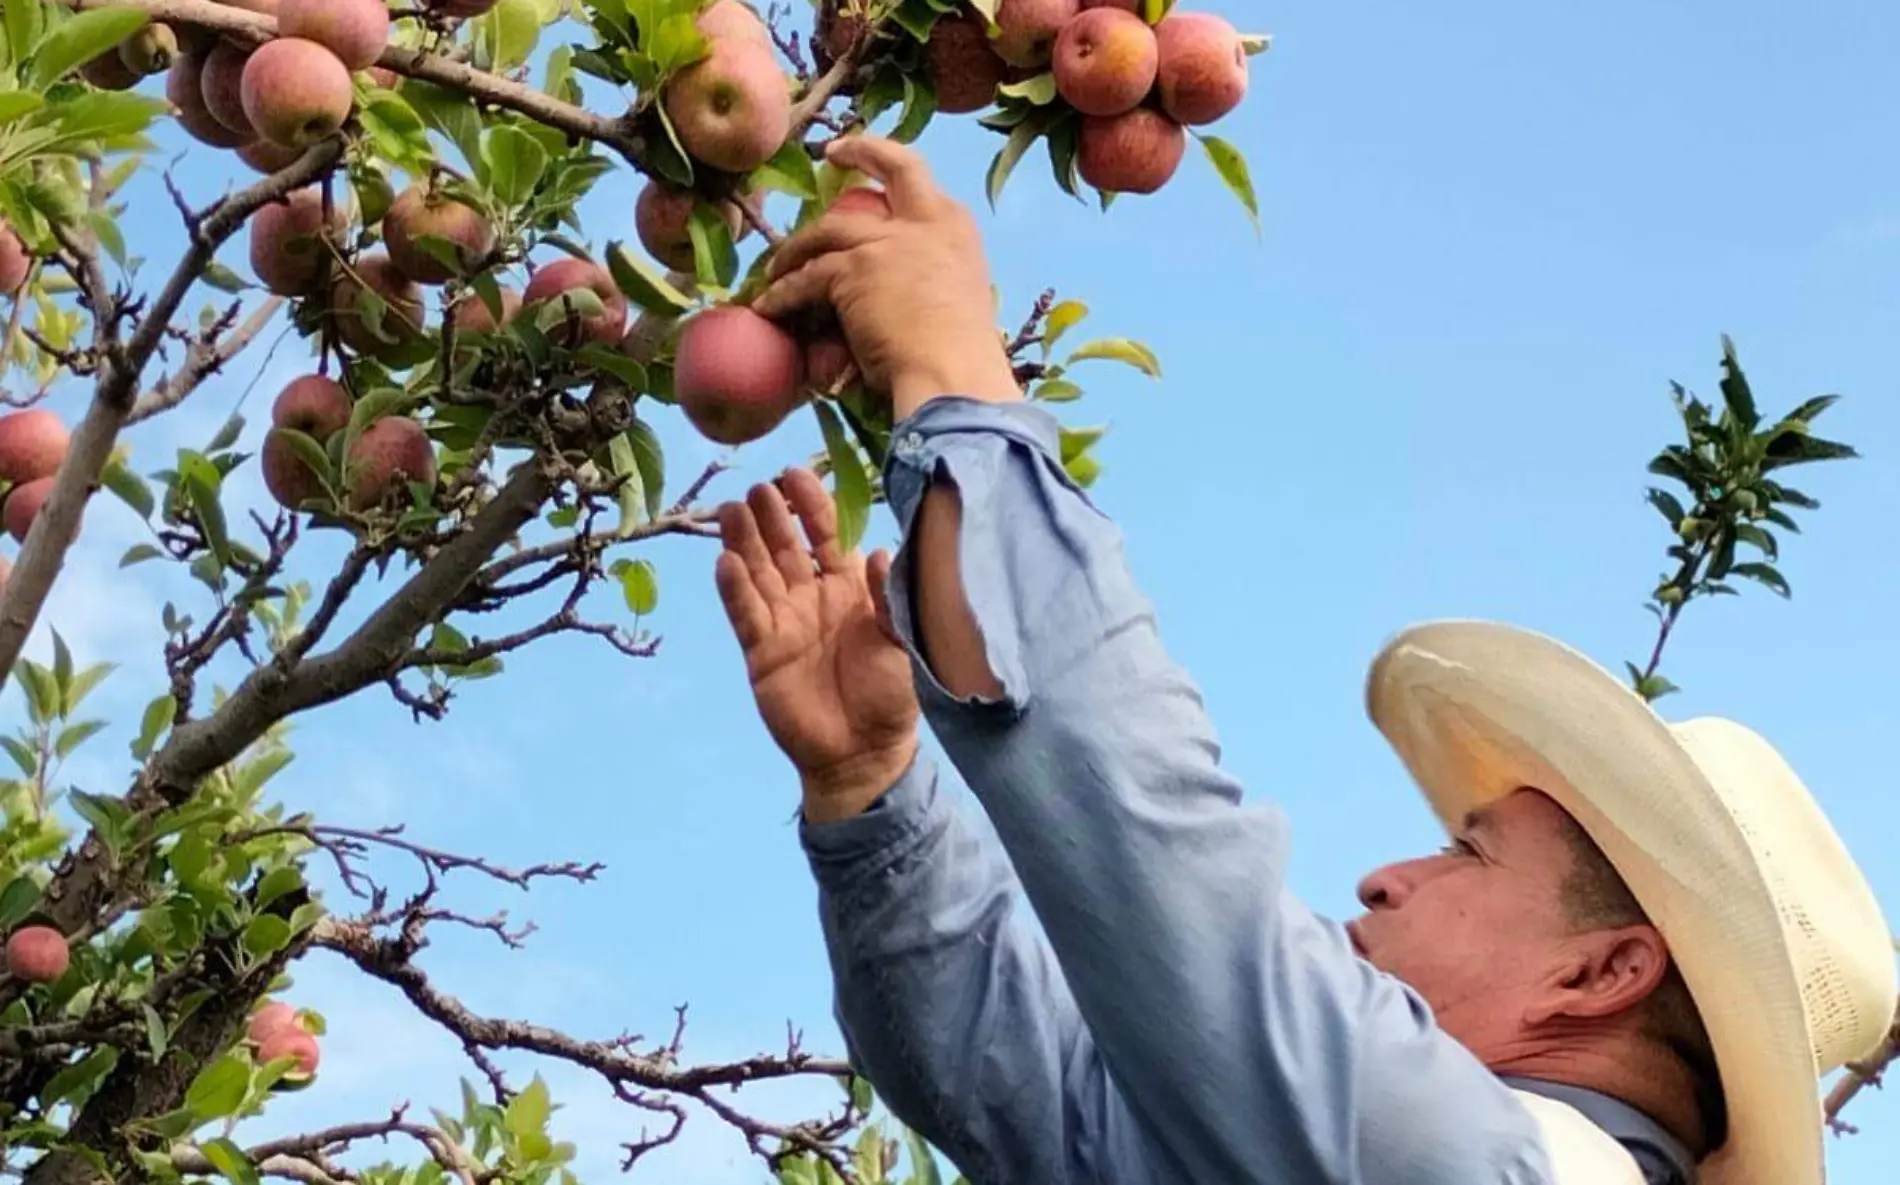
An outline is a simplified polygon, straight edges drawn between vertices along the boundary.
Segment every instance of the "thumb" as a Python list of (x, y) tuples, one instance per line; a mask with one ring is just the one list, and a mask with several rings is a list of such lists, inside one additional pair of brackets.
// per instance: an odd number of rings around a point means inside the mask
[(901, 646), (902, 640), (897, 631), (890, 612), (888, 597), (889, 578), (892, 565), (892, 557), (888, 551), (880, 548), (869, 557), (867, 571), (869, 590), (879, 628), (892, 643)]

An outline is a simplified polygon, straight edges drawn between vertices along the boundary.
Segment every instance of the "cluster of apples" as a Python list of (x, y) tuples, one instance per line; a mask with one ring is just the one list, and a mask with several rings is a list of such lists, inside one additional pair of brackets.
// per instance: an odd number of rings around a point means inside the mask
[(1245, 99), (1248, 83), (1247, 53), (1241, 35), (1228, 21), (1213, 13), (1175, 9), (1151, 27), (1140, 14), (1142, 0), (1002, 0), (992, 45), (1006, 63), (1018, 66), (1049, 66), (1059, 96), (1082, 115), (1075, 162), (1082, 180), (1104, 192), (1146, 194), (1158, 191), (1173, 178), (1185, 154), (1188, 127), (1212, 124), (1232, 112)]
[(46, 984), (57, 982), (67, 971), (70, 961), (70, 951), (66, 938), (59, 930), (43, 925), (28, 925), (16, 929), (8, 938), (5, 949), (5, 968), (8, 975), (29, 983)]
[(244, 1042), (252, 1050), (255, 1061), (261, 1065), (286, 1057), (297, 1058), (295, 1064), (278, 1083), (279, 1087), (294, 1088), (306, 1085), (313, 1079), (320, 1060), (318, 1039), (304, 1026), (299, 1010), (287, 1002), (274, 1000), (265, 1004), (253, 1013), (247, 1024)]
[[(262, 470), (268, 492), (285, 508), (298, 509), (326, 497), (323, 483), (295, 449), (287, 432), (296, 430), (324, 446), (350, 423), (353, 403), (345, 386), (325, 376), (313, 374), (296, 378), (281, 391), (272, 406), (272, 429), (266, 436), (261, 455)], [(351, 509), (362, 513), (380, 506), (411, 482), (433, 487), (437, 476), (436, 458), (425, 430), (413, 419), (390, 415), (365, 426), (350, 446), (345, 462), (344, 499)]]
[[(70, 447), (70, 432), (57, 414), (42, 408), (31, 408), (0, 416), (0, 478), (7, 486), (0, 508), (0, 519), (16, 542), (23, 542), (54, 486), (57, 473)], [(11, 563), (0, 556), (0, 591), (11, 573)]]

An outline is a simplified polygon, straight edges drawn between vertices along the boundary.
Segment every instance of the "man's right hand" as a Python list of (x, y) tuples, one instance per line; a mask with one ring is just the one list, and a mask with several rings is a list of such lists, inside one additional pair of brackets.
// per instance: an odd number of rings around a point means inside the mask
[[(724, 548), (716, 564), (717, 586), (745, 659), (759, 709), (772, 736), (802, 775), (805, 818), (819, 824), (856, 815), (870, 806), (904, 774), (917, 754), (919, 709), (908, 656), (894, 639), (881, 607), (890, 558), (881, 551), (871, 562), (838, 546), (835, 504), (813, 472), (796, 468), (775, 485), (756, 485), (744, 502), (723, 506), (720, 519)], [(806, 537), (801, 541), (794, 511)]]
[(831, 142), (827, 151), (832, 165), (863, 172), (882, 185), (890, 214), (832, 209), (776, 248), (768, 270), (772, 283), (752, 306), (761, 314), (775, 319), (808, 308), (828, 306), (835, 311), (859, 369), (872, 387), (892, 393), (894, 417), (901, 422), (928, 400), (944, 394), (1000, 402), (1022, 397), (996, 323), (995, 302), (980, 236), (970, 212), (938, 187), (921, 155), (891, 139), (851, 135)]

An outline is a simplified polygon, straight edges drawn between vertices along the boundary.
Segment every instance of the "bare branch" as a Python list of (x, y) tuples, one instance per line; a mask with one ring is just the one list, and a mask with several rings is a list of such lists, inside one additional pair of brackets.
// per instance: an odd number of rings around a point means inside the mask
[[(75, 432), (49, 497), (33, 523), (0, 600), (0, 681), (10, 674), (78, 535), (86, 503), (97, 486), (121, 430), (133, 410), (137, 382), (188, 291), (202, 275), (222, 243), (243, 226), (253, 212), (328, 171), (341, 156), (342, 144), (334, 140), (314, 146), (295, 164), (221, 201), (193, 228), (192, 241), (157, 300), (146, 311), (130, 342), (121, 347), (108, 337), (90, 408)], [(114, 313), (95, 309), (95, 315), (110, 320)]]
[(126, 421), (128, 425), (140, 423), (176, 406), (187, 398), (207, 378), (219, 372), (224, 365), (248, 347), (270, 322), (285, 303), (283, 297), (271, 296), (256, 308), (242, 326), (222, 340), (208, 334), (195, 340), (180, 371), (159, 381), (154, 387), (140, 395)]
[(1840, 1114), (1851, 1101), (1867, 1087), (1880, 1087), (1884, 1073), (1900, 1058), (1900, 1007), (1897, 1007), (1895, 1018), (1886, 1038), (1878, 1048), (1866, 1058), (1847, 1067), (1843, 1076), (1831, 1089), (1826, 1099), (1824, 1112), (1828, 1125), (1840, 1134), (1853, 1133), (1856, 1129), (1839, 1118)]

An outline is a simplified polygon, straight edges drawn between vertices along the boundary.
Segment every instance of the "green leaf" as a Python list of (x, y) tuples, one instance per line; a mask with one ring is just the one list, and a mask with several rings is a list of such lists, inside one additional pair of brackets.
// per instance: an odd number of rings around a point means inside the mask
[(1636, 691), (1647, 701), (1654, 701), (1679, 690), (1673, 682), (1658, 674), (1642, 680), (1637, 684)]
[(704, 200), (695, 202), (688, 221), (688, 230), (693, 246), (696, 276), (701, 285), (729, 288), (737, 277), (739, 259), (726, 218)]
[(231, 294), (240, 294), (251, 286), (230, 268), (213, 260), (206, 267), (201, 277), (206, 283), (219, 290)]
[(6, 93), (0, 93), (0, 126), (14, 121), (22, 116), (38, 110), (44, 106), (45, 101), (40, 95), (30, 92), (17, 91)]
[(549, 161), (548, 153), (537, 139), (513, 125), (503, 124), (493, 128), (489, 133), (483, 147), (489, 175), (489, 185), (496, 197), (509, 206), (519, 206), (530, 197), (546, 171)]
[(86, 221), (99, 243), (121, 267), (125, 266), (128, 258), (124, 237), (115, 220), (107, 211), (96, 210), (88, 213)]
[(806, 200), (815, 199), (818, 195), (818, 184), (814, 164), (804, 143), (791, 139), (769, 160), (750, 175), (748, 188), (754, 191), (775, 190)]
[(904, 104), (902, 115), (887, 137), (898, 143), (912, 144), (922, 135), (936, 115), (938, 107), (936, 91), (926, 82), (907, 74), (903, 76)]
[(1645, 495), (1649, 503), (1658, 509), (1669, 523), (1672, 529), (1678, 526), (1685, 516), (1686, 512), (1678, 499), (1667, 491), (1651, 487)]
[(1782, 423), (1796, 422), (1804, 424), (1810, 423), (1827, 409), (1840, 400), (1841, 396), (1830, 394), (1809, 399), (1782, 418)]
[(1041, 345), (1043, 356), (1048, 357), (1052, 348), (1067, 332), (1085, 319), (1089, 313), (1089, 307), (1081, 301), (1067, 300), (1054, 305), (1044, 322)]
[(29, 915), (39, 902), (43, 890), (28, 876), (19, 876), (6, 885), (5, 890), (0, 890), (0, 931), (9, 930)]
[(318, 477), (325, 488), (334, 496), (336, 485), (330, 456), (323, 446), (312, 437), (297, 429), (284, 427), (273, 429), (270, 435), (281, 437), (300, 461)]
[(272, 870), (261, 879), (253, 894), (253, 906), (261, 910), (285, 894), (304, 888), (305, 882), (300, 870), (295, 865), (286, 865)]
[(644, 617), (656, 612), (659, 594), (657, 571), (650, 561), (641, 559), (630, 561), (616, 561), (614, 575), (620, 580), (628, 609), (637, 617)]
[(1048, 122), (1039, 109), (1036, 116), (1027, 119), (1012, 129), (1004, 145), (992, 161), (986, 177), (986, 193), (990, 205), (994, 210), (1010, 176), (1028, 150), (1044, 134)]
[[(937, 23), (944, 14), (928, 0), (903, 0), (890, 15), (890, 19), (920, 43), (927, 43)], [(993, 10), (998, 0), (985, 0)]]
[(294, 760), (295, 754), (288, 749), (278, 748), (270, 751), (243, 766), (234, 780), (234, 788), (237, 794), (246, 799), (253, 797), (267, 782)]
[(117, 668), (117, 664), (100, 662), (77, 672), (65, 692), (63, 714), (70, 715), (90, 693), (94, 689)]
[(998, 93), (1004, 96), (1023, 100), (1035, 106), (1043, 106), (1053, 103), (1058, 97), (1054, 71), (1046, 71), (1021, 81), (998, 86)]
[(1101, 359), (1117, 361), (1135, 367), (1151, 377), (1161, 378), (1160, 362), (1147, 346), (1126, 338), (1106, 338), (1092, 341), (1078, 348), (1068, 357), (1068, 364), (1091, 359)]
[(251, 1074), (250, 1068), (236, 1052), (228, 1053), (197, 1076), (188, 1089), (185, 1104), (202, 1122), (225, 1118), (237, 1112), (247, 1096)]
[(643, 48), (661, 75), (669, 75), (698, 61), (705, 56), (710, 47), (707, 40), (697, 27), (693, 13), (674, 13), (661, 20), (653, 36), (647, 39)]
[(149, 756), (161, 736), (171, 725), (175, 717), (177, 705), (173, 697), (168, 694), (157, 697), (150, 702), (143, 713), (139, 738), (132, 745), (132, 755), (136, 758), (142, 760)]
[(920, 1134), (906, 1127), (905, 1136), (912, 1163), (911, 1185), (941, 1185), (941, 1178), (930, 1147)]
[(1748, 523), (1737, 523), (1734, 528), (1738, 541), (1757, 547), (1771, 562), (1778, 558), (1778, 542), (1770, 532)]
[(616, 492), (621, 517), (618, 526), (619, 533), (626, 534), (646, 520), (648, 500), (644, 488), (644, 477), (640, 470), (633, 443), (628, 433), (623, 433), (609, 442), (609, 466), (612, 476), (621, 479)]
[(504, 1119), (506, 1129), (517, 1136), (544, 1133), (552, 1111), (551, 1101), (548, 1088), (538, 1073), (530, 1083), (509, 1102)]
[(84, 1059), (59, 1071), (40, 1092), (38, 1099), (41, 1108), (50, 1110), (56, 1103), (76, 1096), (96, 1086), (113, 1070), (119, 1060), (120, 1052), (115, 1046), (105, 1046), (95, 1050)]
[(288, 943), (291, 936), (290, 926), (287, 920), (272, 913), (256, 916), (246, 927), (241, 940), (245, 950), (261, 960), (283, 949)]
[(58, 630), (54, 628), (51, 632), (54, 649), (54, 665), (53, 669), (54, 685), (59, 694), (59, 704), (63, 705), (65, 701), (65, 694), (70, 685), (73, 672), (73, 661), (70, 648)]
[(184, 485), (207, 545), (222, 567), (231, 567), (232, 560), (225, 516), (220, 499), (221, 478), (208, 463), (189, 466), (184, 475)]
[(1731, 340), (1724, 334), (1721, 341), (1723, 351), (1721, 389), (1728, 411), (1740, 424), (1745, 431), (1753, 432), (1759, 418), (1754, 398), (1738, 360)]
[(1242, 152), (1230, 142), (1217, 136), (1196, 133), (1196, 136), (1221, 179), (1241, 203), (1257, 233), (1261, 230), (1257, 197), (1248, 164)]
[[(463, 94), (423, 81), (411, 78), (403, 82), (402, 95), (428, 126), (432, 127), (454, 143), (467, 164), (480, 172), (487, 168), (481, 149), (481, 121), (474, 105)], [(486, 185), (489, 179), (483, 174), (479, 179)], [(374, 221), (365, 210), (364, 221)]]
[(1033, 397), (1037, 401), (1049, 403), (1064, 403), (1076, 401), (1083, 395), (1083, 390), (1079, 385), (1064, 379), (1043, 380), (1034, 390)]
[(1242, 49), (1249, 56), (1256, 56), (1266, 53), (1271, 48), (1272, 40), (1271, 35), (1263, 34), (1242, 34), (1241, 39)]
[(39, 774), (39, 761), (37, 753), (21, 739), (8, 735), (0, 735), (0, 744), (12, 758), (25, 777), (31, 779)]
[(1766, 563), (1748, 562), (1735, 564), (1729, 568), (1729, 574), (1753, 580), (1769, 588), (1784, 598), (1792, 597), (1789, 584), (1776, 568)]
[(1782, 434), (1769, 442), (1761, 468), (1765, 472), (1791, 465), (1838, 459), (1854, 459), (1860, 455), (1853, 446), (1793, 431)]
[(16, 677), (26, 695), (29, 709), (29, 719), (36, 724), (44, 722), (56, 716), (60, 705), (63, 701), (50, 671), (43, 666), (28, 660), (23, 660), (18, 664)]
[(144, 519), (149, 519), (156, 507), (156, 502), (145, 480), (120, 463), (114, 462), (104, 467), (101, 476), (103, 484)]
[(834, 483), (833, 495), (838, 519), (838, 545), (846, 554), (857, 548), (867, 527), (872, 500), (872, 491), (862, 461), (847, 437), (843, 424), (836, 411), (826, 401), (814, 401), (813, 407), (820, 423), (830, 462)]
[(87, 721), (72, 726), (62, 731), (55, 744), (55, 755), (63, 760), (79, 746), (106, 727), (106, 721)]
[(198, 1144), (200, 1151), (224, 1177), (238, 1185), (262, 1185), (259, 1172), (245, 1153), (228, 1139), (220, 1137)]
[(501, 0), (500, 4), (481, 19), (492, 55), (491, 69), (506, 70), (525, 63), (536, 47), (542, 22), (533, 0)]
[(75, 790), (69, 797), (76, 813), (104, 837), (115, 837), (122, 832), (132, 817), (130, 808), (116, 798)]
[(218, 453), (227, 450), (239, 440), (246, 422), (242, 414), (234, 413), (224, 424), (206, 447), (207, 453)]
[(616, 241), (609, 244), (607, 254), (609, 268), (616, 285), (625, 296), (645, 310), (665, 316), (679, 315), (693, 307), (693, 301), (683, 294), (624, 244)]
[(653, 428), (645, 420), (637, 420), (625, 435), (631, 444), (641, 478), (648, 517), (659, 517), (664, 507), (663, 491), (665, 475), (663, 446)]
[[(103, 7), (80, 12), (63, 21), (39, 42), (32, 55), (32, 68), (26, 81), (30, 88), (43, 91), (73, 70), (117, 46), (149, 23), (150, 17), (145, 12), (128, 7)], [(8, 8), (13, 7), (13, 0), (8, 0)]]

